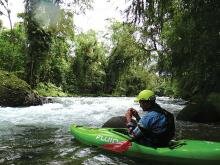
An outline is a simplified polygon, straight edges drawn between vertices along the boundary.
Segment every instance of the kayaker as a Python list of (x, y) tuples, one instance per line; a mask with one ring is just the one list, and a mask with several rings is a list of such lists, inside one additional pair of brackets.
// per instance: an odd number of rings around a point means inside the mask
[[(125, 116), (127, 121), (127, 125), (129, 132), (129, 133), (133, 138), (136, 141), (140, 143), (145, 145), (159, 147), (163, 146), (167, 146), (170, 140), (174, 137), (175, 131), (175, 127), (174, 118), (173, 114), (163, 109), (155, 102), (156, 98), (154, 92), (150, 90), (142, 90), (135, 99), (135, 102), (139, 102), (140, 106), (143, 110), (145, 113), (140, 119), (140, 117), (137, 111), (133, 108), (129, 108), (126, 113)], [(133, 116), (134, 117), (136, 118), (137, 124), (131, 122)]]

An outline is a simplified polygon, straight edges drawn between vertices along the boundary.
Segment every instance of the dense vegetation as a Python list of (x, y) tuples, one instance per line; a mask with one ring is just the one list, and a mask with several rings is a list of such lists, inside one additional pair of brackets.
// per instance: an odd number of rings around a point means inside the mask
[(140, 0), (133, 2), (130, 8), (127, 12), (134, 15), (133, 20), (135, 21), (142, 21), (143, 26), (142, 29), (142, 33), (145, 40), (147, 39), (151, 41), (150, 49), (158, 52), (158, 70), (161, 75), (170, 76), (173, 82), (172, 86), (176, 88), (175, 93), (185, 98), (192, 98), (196, 99), (200, 98), (204, 100), (210, 93), (220, 93), (220, 78), (219, 80), (220, 72), (220, 54), (219, 56), (220, 48), (219, 44), (220, 42), (220, 36), (219, 32), (220, 26), (220, 22), (218, 18), (220, 17), (220, 1), (216, 0), (169, 0)]
[[(36, 89), (43, 95), (60, 95), (66, 95), (63, 93), (82, 95), (120, 95), (131, 96), (136, 94), (140, 89), (149, 88), (155, 90), (158, 94), (167, 95), (178, 96), (186, 98), (203, 98), (209, 95), (218, 97), (220, 90), (220, 63), (219, 65), (220, 39), (219, 31), (220, 27), (220, 2), (217, 0), (203, 0), (199, 1), (193, 0), (131, 0), (131, 6), (127, 9), (128, 19), (128, 23), (112, 22), (109, 23), (109, 38), (110, 46), (100, 41), (95, 31), (90, 31), (78, 34), (75, 32), (73, 19), (74, 15), (72, 10), (63, 9), (59, 8), (63, 1), (57, 1), (47, 0), (41, 1), (25, 0), (25, 13), (19, 14), (23, 21), (17, 24), (10, 29), (0, 28), (0, 69), (6, 71), (13, 72), (19, 77), (29, 83), (32, 88)], [(92, 1), (73, 1), (83, 8), (90, 7)], [(8, 0), (1, 0), (1, 5), (7, 4)], [(65, 5), (73, 9), (70, 3)]]

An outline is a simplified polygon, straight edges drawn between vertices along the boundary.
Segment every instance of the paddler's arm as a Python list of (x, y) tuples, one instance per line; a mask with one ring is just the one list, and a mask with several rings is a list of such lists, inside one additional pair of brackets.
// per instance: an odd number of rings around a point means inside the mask
[[(126, 123), (128, 130), (129, 134), (131, 135), (132, 139), (136, 139), (142, 136), (143, 135), (141, 131), (138, 126), (134, 123), (132, 122), (132, 118), (134, 110), (135, 109), (132, 108), (128, 109), (128, 110), (125, 115), (127, 121)], [(140, 118), (139, 115), (137, 114), (139, 113), (137, 113), (135, 114), (137, 118), (136, 118), (139, 122)], [(137, 112), (136, 110), (134, 111)]]

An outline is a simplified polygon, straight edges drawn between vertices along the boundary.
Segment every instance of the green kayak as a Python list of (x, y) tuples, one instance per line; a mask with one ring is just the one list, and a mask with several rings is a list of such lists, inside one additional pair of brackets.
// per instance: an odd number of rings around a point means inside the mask
[[(216, 164), (220, 165), (220, 143), (218, 142), (205, 141), (193, 140), (181, 140), (170, 143), (170, 146), (161, 148), (154, 148), (141, 145), (137, 143), (133, 142), (130, 148), (121, 154), (144, 159), (160, 161), (165, 162), (171, 162), (177, 164), (191, 164), (198, 163), (199, 165), (206, 164), (210, 163), (210, 165)], [(125, 132), (124, 128), (120, 129), (108, 128), (93, 128), (75, 125), (71, 125), (71, 133), (74, 135), (75, 139), (85, 144), (102, 148), (102, 145), (107, 144), (116, 143), (129, 140), (129, 136), (121, 132)]]

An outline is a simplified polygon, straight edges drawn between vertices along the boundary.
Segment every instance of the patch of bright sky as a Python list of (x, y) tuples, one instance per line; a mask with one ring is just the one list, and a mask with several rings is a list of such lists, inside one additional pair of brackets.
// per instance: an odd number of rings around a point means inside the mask
[[(23, 12), (24, 11), (24, 7), (23, 0), (8, 0), (9, 4), (9, 8), (11, 11), (11, 15), (12, 25), (17, 22), (20, 21), (22, 20), (17, 17), (17, 13)], [(6, 16), (2, 15), (1, 17), (0, 15), (0, 18), (3, 22), (3, 26), (9, 28), (10, 28), (10, 24), (8, 18)], [(4, 8), (1, 6), (0, 5), (0, 10), (4, 12), (2, 13), (6, 13)]]
[(126, 6), (126, 0), (94, 0), (93, 9), (88, 11), (87, 10), (85, 15), (76, 15), (74, 20), (78, 30), (83, 32), (93, 29), (97, 31), (106, 31), (106, 27), (108, 23), (107, 19), (114, 19), (118, 21), (122, 21), (125, 20), (123, 12), (125, 10)]
[[(122, 14), (126, 7), (126, 0), (94, 0), (93, 8), (92, 10), (88, 10), (87, 9), (86, 14), (75, 15), (74, 18), (74, 22), (77, 28), (78, 33), (79, 32), (84, 32), (89, 30), (92, 29), (96, 31), (106, 31), (106, 27), (108, 23), (107, 19), (114, 19), (118, 21), (122, 21), (125, 20), (123, 15)], [(9, 7), (11, 10), (11, 14), (12, 24), (16, 23), (16, 22), (20, 21), (18, 17), (17, 18), (17, 13), (22, 12), (24, 11), (24, 7), (23, 0), (9, 0)], [(5, 16), (0, 16), (0, 18), (3, 22), (3, 26), (9, 28), (9, 21), (7, 17)]]

